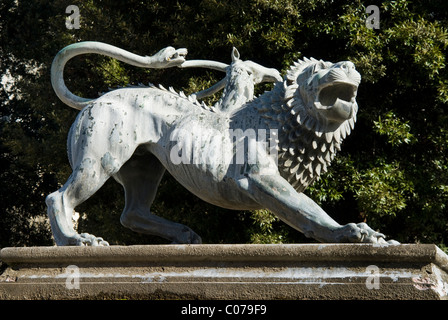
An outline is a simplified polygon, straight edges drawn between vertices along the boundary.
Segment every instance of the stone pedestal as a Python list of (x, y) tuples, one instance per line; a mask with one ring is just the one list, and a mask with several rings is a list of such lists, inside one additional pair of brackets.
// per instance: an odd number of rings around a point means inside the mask
[(159, 245), (92, 247), (38, 247), (4, 248), (0, 251), (0, 259), (2, 263), (0, 278), (0, 299), (246, 299), (409, 299), (448, 299), (448, 256), (434, 245), (415, 245), (379, 246), (364, 244), (283, 244), (279, 245)]

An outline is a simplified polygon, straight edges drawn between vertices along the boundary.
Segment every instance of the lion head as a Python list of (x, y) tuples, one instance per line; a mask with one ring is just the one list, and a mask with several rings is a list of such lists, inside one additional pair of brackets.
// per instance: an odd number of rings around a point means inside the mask
[(356, 100), (357, 90), (361, 80), (361, 76), (355, 69), (353, 63), (346, 61), (335, 63), (306, 58), (295, 63), (288, 71), (284, 82), (277, 84), (273, 90), (261, 100), (259, 111), (266, 120), (269, 127), (278, 129), (278, 165), (280, 173), (298, 192), (302, 192), (324, 172), (326, 172), (337, 151), (339, 151), (343, 139), (348, 135), (354, 127), (358, 106)]
[(357, 91), (361, 78), (360, 74), (356, 71), (353, 63), (349, 61), (338, 62), (334, 64), (330, 62), (319, 61), (312, 58), (300, 61), (293, 66), (289, 71), (287, 75), (288, 80), (292, 86), (297, 85), (304, 105), (308, 108), (309, 115), (312, 115), (315, 119), (320, 118), (319, 121), (326, 122), (327, 126), (334, 127), (338, 127), (340, 123), (350, 119), (357, 110), (356, 97)]

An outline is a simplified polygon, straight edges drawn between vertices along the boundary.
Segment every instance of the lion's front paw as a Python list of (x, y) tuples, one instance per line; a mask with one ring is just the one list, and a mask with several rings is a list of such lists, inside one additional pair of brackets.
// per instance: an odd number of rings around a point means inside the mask
[(184, 48), (176, 49), (172, 47), (168, 47), (159, 51), (157, 54), (152, 57), (151, 67), (156, 68), (167, 68), (181, 65), (185, 60), (188, 50)]
[(109, 246), (109, 243), (102, 238), (101, 237), (97, 237), (93, 235), (86, 233), (82, 233), (76, 237), (77, 239), (76, 245), (79, 246)]
[(365, 223), (359, 223), (357, 224), (353, 223), (349, 223), (338, 230), (338, 237), (339, 242), (363, 243), (386, 244), (390, 244), (395, 245), (400, 243), (394, 240), (385, 241), (386, 236), (384, 234), (377, 232), (372, 229)]
[(177, 235), (176, 234), (176, 239), (173, 240), (172, 244), (202, 244), (202, 240), (201, 237), (188, 227), (185, 226), (183, 231)]

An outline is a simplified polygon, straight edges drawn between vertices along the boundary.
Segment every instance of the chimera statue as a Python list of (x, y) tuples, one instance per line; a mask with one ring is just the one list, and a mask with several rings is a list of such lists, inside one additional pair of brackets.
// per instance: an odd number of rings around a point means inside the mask
[[(165, 170), (193, 194), (210, 203), (224, 208), (242, 210), (269, 209), (284, 222), (308, 236), (322, 242), (387, 243), (384, 235), (373, 230), (365, 223), (340, 225), (302, 192), (327, 170), (343, 140), (354, 128), (358, 106), (355, 99), (361, 78), (351, 61), (333, 63), (312, 59), (304, 59), (293, 64), (283, 79), (276, 69), (266, 68), (250, 61), (242, 61), (237, 50), (233, 48), (231, 64), (202, 60), (185, 61), (186, 50), (169, 47), (150, 57), (142, 57), (103, 43), (95, 42), (81, 42), (66, 47), (57, 54), (52, 65), (52, 84), (58, 97), (66, 104), (80, 111), (70, 130), (68, 138), (68, 155), (73, 172), (63, 187), (49, 195), (46, 200), (52, 231), (57, 245), (109, 245), (103, 238), (75, 231), (72, 220), (75, 207), (90, 198), (111, 176), (125, 188), (125, 206), (120, 221), (126, 227), (138, 232), (160, 236), (176, 243), (199, 244), (202, 238), (187, 226), (166, 220), (151, 213), (150, 208)], [(226, 77), (211, 88), (189, 96), (162, 87), (148, 86), (129, 87), (113, 90), (95, 99), (81, 98), (71, 93), (64, 84), (63, 71), (66, 62), (74, 56), (86, 53), (96, 53), (109, 56), (133, 65), (147, 68), (190, 67), (202, 67), (226, 71)], [(224, 88), (221, 99), (212, 107), (197, 100)], [(275, 82), (273, 89), (256, 98), (253, 87), (260, 82)]]

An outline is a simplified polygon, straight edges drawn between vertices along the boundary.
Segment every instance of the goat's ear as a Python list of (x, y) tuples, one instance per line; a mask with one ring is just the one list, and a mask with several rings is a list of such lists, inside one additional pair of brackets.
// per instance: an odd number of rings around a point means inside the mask
[(232, 58), (232, 62), (234, 62), (240, 59), (240, 55), (238, 51), (234, 46), (233, 48), (231, 58)]

